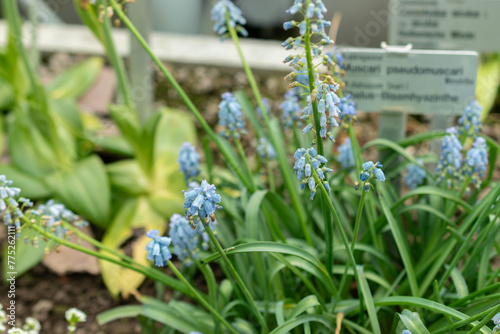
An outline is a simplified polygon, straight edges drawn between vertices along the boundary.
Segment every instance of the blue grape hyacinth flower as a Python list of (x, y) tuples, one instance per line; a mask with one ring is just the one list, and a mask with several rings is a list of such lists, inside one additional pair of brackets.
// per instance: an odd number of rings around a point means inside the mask
[(355, 183), (355, 189), (357, 190), (359, 187), (361, 182), (363, 182), (364, 191), (367, 192), (374, 186), (368, 182), (370, 178), (376, 178), (380, 182), (384, 182), (386, 179), (384, 172), (382, 170), (383, 165), (379, 162), (373, 163), (372, 161), (368, 161), (362, 164), (363, 170), (360, 175), (360, 182)]
[(279, 107), (282, 111), (281, 119), (283, 124), (285, 128), (291, 128), (294, 124), (300, 120), (300, 113), (302, 109), (300, 105), (298, 96), (295, 94), (295, 90), (291, 89), (293, 90), (288, 90), (285, 94), (285, 100), (281, 103)]
[(215, 221), (215, 211), (223, 208), (217, 204), (221, 202), (221, 196), (215, 192), (216, 188), (215, 186), (210, 184), (205, 180), (203, 180), (200, 186), (187, 191), (183, 191), (185, 199), (184, 207), (186, 210), (186, 218), (191, 222), (192, 226), (196, 226), (199, 221), (202, 221), (205, 225), (207, 219), (210, 220)]
[(271, 161), (275, 159), (277, 155), (275, 150), (273, 146), (265, 137), (260, 137), (259, 140), (256, 150), (260, 158), (267, 161)]
[(294, 169), (298, 179), (301, 183), (301, 191), (307, 185), (311, 191), (310, 199), (312, 200), (315, 195), (317, 186), (316, 181), (313, 175), (313, 169), (317, 173), (319, 178), (322, 182), (327, 191), (330, 191), (329, 183), (325, 180), (325, 173), (332, 172), (334, 171), (324, 165), (328, 162), (326, 158), (321, 155), (317, 154), (316, 150), (312, 147), (307, 149), (303, 148), (298, 148), (294, 155), (295, 161)]
[(481, 126), (481, 116), (483, 108), (479, 104), (478, 102), (474, 100), (465, 108), (461, 116), (458, 120), (459, 127), (458, 128), (458, 134), (463, 135), (465, 134), (470, 137), (475, 137), (479, 133)]
[(485, 139), (481, 137), (477, 137), (471, 149), (467, 153), (463, 170), (465, 175), (472, 177), (472, 182), (479, 186), (486, 170), (489, 161), (488, 156)]
[(146, 234), (147, 237), (153, 239), (146, 245), (145, 249), (147, 252), (147, 260), (154, 260), (155, 265), (159, 267), (163, 267), (170, 260), (172, 256), (170, 252), (168, 247), (171, 242), (171, 238), (167, 237), (159, 236), (159, 232), (156, 228), (155, 230), (149, 230)]
[(348, 95), (340, 99), (340, 101), (338, 107), (341, 111), (340, 115), (340, 119), (343, 125), (349, 123), (356, 120), (356, 113), (355, 104), (352, 99), (352, 95), (348, 93)]
[(492, 331), (493, 333), (500, 332), (500, 313), (499, 311), (492, 319), (493, 323), (494, 321), (495, 326)]
[(244, 36), (248, 36), (248, 32), (246, 30), (242, 25), (246, 24), (246, 19), (242, 15), (242, 11), (229, 0), (220, 0), (216, 2), (211, 11), (211, 16), (214, 23), (213, 29), (216, 33), (224, 38), (229, 34), (228, 26), (235, 28), (237, 32)]
[(345, 144), (340, 145), (338, 149), (339, 152), (338, 159), (339, 164), (345, 169), (349, 169), (355, 166), (354, 154), (353, 153), (351, 141), (348, 137), (344, 143)]
[(187, 266), (192, 266), (193, 260), (197, 258), (199, 240), (200, 240), (198, 231), (193, 230), (188, 220), (180, 214), (175, 214), (170, 218), (169, 231), (169, 235), (173, 248), (173, 252), (177, 257), (181, 261)]
[(222, 100), (219, 104), (219, 119), (218, 124), (225, 129), (221, 130), (221, 135), (228, 139), (232, 135), (239, 139), (240, 135), (245, 133), (244, 126), (244, 122), (243, 115), (241, 110), (241, 106), (231, 92), (227, 92), (222, 94)]
[(453, 127), (446, 130), (447, 136), (444, 137), (441, 145), (441, 150), (442, 150), (440, 158), (436, 167), (437, 179), (437, 183), (447, 180), (447, 186), (451, 188), (452, 179), (461, 180), (460, 170), (462, 166), (463, 159), (462, 152), (462, 146), (456, 135), (457, 133), (457, 129)]
[(195, 177), (200, 173), (199, 163), (200, 157), (195, 147), (188, 142), (182, 143), (179, 153), (178, 160), (177, 160), (180, 166), (180, 170), (184, 175), (187, 184), (190, 178)]
[(407, 168), (405, 178), (405, 183), (410, 189), (414, 189), (421, 185), (424, 181), (426, 177), (426, 172), (424, 168), (422, 166), (422, 160), (418, 159), (416, 164), (412, 164)]

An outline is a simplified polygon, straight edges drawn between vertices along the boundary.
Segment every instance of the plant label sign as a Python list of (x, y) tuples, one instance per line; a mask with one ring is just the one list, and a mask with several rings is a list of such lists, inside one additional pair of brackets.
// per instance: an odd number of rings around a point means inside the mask
[(497, 35), (500, 30), (500, 21), (498, 17), (500, 13), (500, 0), (389, 0), (389, 6), (390, 17), (388, 31), (388, 40), (390, 44), (399, 45), (412, 43), (415, 48), (434, 49), (455, 49), (485, 51), (500, 51), (500, 40)]
[(410, 50), (411, 46), (403, 49), (388, 46), (382, 49), (343, 48), (342, 53), (345, 59), (345, 92), (351, 94), (358, 110), (374, 112), (383, 111), (399, 111), (416, 114), (460, 114), (465, 106), (475, 97), (476, 74), (478, 66), (478, 53), (471, 51), (450, 51)]

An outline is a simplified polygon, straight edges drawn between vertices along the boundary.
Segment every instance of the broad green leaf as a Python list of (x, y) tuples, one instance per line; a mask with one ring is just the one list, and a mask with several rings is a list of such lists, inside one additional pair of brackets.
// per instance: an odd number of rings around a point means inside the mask
[(94, 145), (98, 146), (103, 150), (115, 154), (120, 155), (124, 157), (131, 158), (135, 155), (132, 148), (128, 142), (123, 136), (105, 136), (107, 137), (102, 137), (95, 141), (94, 140)]
[(48, 85), (47, 89), (52, 98), (59, 99), (63, 99), (67, 98), (76, 99), (85, 93), (94, 83), (98, 77), (103, 65), (103, 59), (99, 57), (93, 57), (85, 60), (65, 71), (57, 77)]
[(10, 157), (13, 164), (21, 170), (34, 176), (42, 176), (52, 171), (59, 164), (53, 148), (41, 134), (37, 128), (32, 122), (26, 109), (24, 108), (17, 108), (13, 114), (11, 114), (8, 120), (8, 145)]
[(408, 310), (403, 310), (402, 314), (399, 314), (401, 320), (409, 331), (413, 334), (430, 334), (430, 333), (420, 319), (420, 317), (417, 313), (413, 313)]
[[(162, 233), (165, 229), (165, 221), (151, 206), (146, 196), (142, 196), (129, 199), (124, 202), (115, 215), (111, 223), (107, 229), (102, 241), (103, 244), (113, 249), (120, 249), (125, 241), (133, 237), (136, 229), (141, 231), (141, 236), (132, 241), (132, 256), (138, 263), (149, 266), (149, 262), (146, 258), (145, 245), (151, 240), (145, 236), (145, 231), (152, 229), (157, 229)], [(105, 284), (112, 295), (116, 297), (120, 294), (127, 297), (129, 293), (137, 288), (143, 281), (145, 277), (136, 272), (105, 261), (100, 261), (101, 272)]]
[(1, 76), (0, 77), (0, 111), (6, 110), (6, 109), (10, 108), (15, 101), (15, 92), (13, 87), (11, 83), (10, 83)]
[(14, 186), (21, 189), (21, 196), (32, 199), (42, 199), (50, 197), (52, 193), (49, 187), (44, 183), (43, 179), (35, 177), (23, 171), (16, 167), (11, 164), (7, 164), (3, 165), (0, 165), (0, 175), (5, 175), (8, 180), (12, 180)]
[[(141, 154), (141, 131), (137, 115), (134, 111), (123, 105), (110, 105), (110, 114), (113, 119), (120, 130), (121, 134), (127, 141), (130, 146), (133, 150), (135, 155), (139, 158)], [(143, 164), (141, 161), (141, 167)]]
[(500, 60), (497, 55), (486, 60), (480, 62), (477, 73), (477, 79), (475, 95), (479, 103), (483, 108), (483, 111), (481, 117), (481, 121), (484, 121), (490, 112), (494, 104), (497, 97), (498, 87), (500, 83)]
[[(83, 125), (82, 120), (81, 113), (75, 101), (68, 99), (51, 99), (49, 101), (51, 110), (55, 113), (54, 114), (58, 119), (67, 129), (74, 137), (83, 137)], [(73, 138), (70, 139), (74, 140)]]
[(300, 315), (305, 312), (310, 308), (312, 307), (319, 306), (320, 304), (316, 296), (312, 295), (311, 295), (304, 298), (298, 303), (297, 304), (291, 313), (289, 317), (291, 319), (298, 317)]
[(152, 174), (150, 177), (151, 182), (150, 187), (151, 191), (150, 200), (154, 208), (165, 217), (169, 217), (174, 213), (183, 212), (184, 199), (182, 191), (188, 189), (182, 174), (179, 170), (179, 166), (177, 161), (180, 148), (184, 142), (190, 142), (195, 145), (196, 134), (194, 125), (190, 117), (184, 113), (174, 110), (166, 109), (161, 112), (161, 117), (158, 122), (154, 138), (154, 143), (149, 143), (154, 147), (153, 158), (154, 156)]
[(98, 156), (94, 155), (79, 161), (74, 168), (67, 170), (62, 170), (49, 176), (46, 183), (50, 185), (51, 189), (61, 200), (66, 205), (72, 210), (88, 219), (100, 227), (105, 228), (109, 222), (111, 201), (109, 180), (103, 163)]
[(454, 286), (455, 286), (456, 292), (459, 298), (465, 298), (468, 294), (469, 296), (469, 291), (466, 280), (456, 266), (452, 270), (450, 275)]
[(146, 176), (136, 160), (123, 160), (107, 164), (106, 168), (110, 181), (111, 187), (125, 194), (132, 195), (138, 195), (147, 194), (149, 190), (149, 184)]

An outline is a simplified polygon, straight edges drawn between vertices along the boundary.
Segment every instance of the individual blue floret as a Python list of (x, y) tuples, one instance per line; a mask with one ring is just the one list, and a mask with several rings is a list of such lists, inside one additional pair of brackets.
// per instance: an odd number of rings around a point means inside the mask
[(345, 169), (349, 169), (355, 166), (354, 154), (353, 153), (351, 141), (348, 137), (344, 143), (345, 144), (340, 145), (338, 149), (339, 152), (338, 159), (339, 164)]
[(199, 165), (200, 156), (197, 152), (195, 147), (188, 142), (182, 143), (179, 153), (178, 160), (177, 160), (180, 166), (180, 170), (184, 175), (187, 184), (190, 178), (195, 177), (200, 173)]
[(285, 94), (285, 100), (280, 104), (280, 108), (283, 112), (281, 118), (283, 124), (285, 128), (291, 128), (294, 124), (300, 120), (300, 112), (302, 109), (299, 102), (299, 99), (293, 90), (288, 90)]
[(312, 200), (315, 195), (317, 185), (313, 175), (313, 169), (317, 173), (320, 180), (322, 180), (324, 186), (329, 192), (330, 188), (328, 183), (325, 179), (324, 173), (333, 172), (333, 170), (324, 166), (328, 162), (326, 158), (321, 155), (317, 154), (316, 150), (312, 147), (307, 149), (303, 148), (299, 148), (294, 154), (295, 162), (294, 169), (298, 179), (301, 183), (301, 191), (307, 185), (311, 191), (310, 199)]
[(171, 242), (171, 238), (159, 236), (159, 232), (156, 228), (155, 230), (149, 230), (146, 234), (147, 237), (153, 239), (146, 245), (145, 249), (147, 252), (147, 260), (154, 260), (155, 265), (159, 267), (163, 267), (172, 257), (168, 247)]
[(211, 185), (204, 179), (199, 187), (187, 191), (183, 191), (185, 199), (184, 207), (186, 210), (185, 216), (191, 223), (195, 227), (200, 219), (205, 225), (207, 219), (214, 221), (215, 219), (215, 211), (223, 208), (217, 204), (222, 200), (220, 195), (215, 192), (216, 188), (214, 185)]
[(426, 177), (426, 172), (424, 168), (422, 166), (422, 162), (419, 158), (416, 164), (411, 164), (407, 169), (405, 177), (405, 183), (410, 189), (414, 189), (421, 185), (424, 181)]
[(452, 128), (447, 129), (447, 136), (444, 137), (441, 146), (441, 154), (440, 159), (436, 167), (437, 179), (438, 183), (448, 179), (448, 186), (451, 187), (452, 180), (455, 179), (460, 180), (461, 176), (459, 171), (462, 166), (463, 157), (462, 154), (462, 146), (460, 142), (456, 136), (457, 132), (456, 128), (452, 127)]
[(260, 137), (259, 140), (256, 150), (261, 159), (268, 161), (271, 161), (275, 159), (277, 155), (275, 150), (273, 146), (265, 137)]
[(169, 230), (169, 234), (173, 247), (173, 252), (179, 260), (184, 262), (185, 265), (190, 266), (192, 265), (193, 261), (197, 257), (199, 240), (199, 233), (192, 228), (189, 221), (183, 216), (175, 213), (170, 219)]
[(237, 32), (244, 36), (248, 36), (248, 33), (244, 27), (243, 29), (243, 25), (246, 24), (246, 19), (242, 15), (241, 10), (237, 7), (229, 0), (219, 0), (213, 7), (211, 13), (212, 19), (214, 22), (213, 30), (219, 35), (223, 37), (227, 37), (228, 33), (228, 26), (235, 28)]
[(465, 134), (470, 137), (475, 137), (479, 133), (481, 126), (481, 116), (483, 108), (479, 104), (478, 102), (474, 100), (465, 108), (461, 116), (458, 120), (459, 127), (458, 128), (458, 133), (460, 136)]
[(222, 100), (219, 104), (219, 119), (218, 124), (224, 128), (221, 132), (221, 135), (228, 138), (232, 135), (239, 139), (240, 135), (245, 133), (244, 126), (244, 122), (243, 115), (241, 111), (241, 105), (237, 101), (235, 97), (230, 92), (222, 93)]

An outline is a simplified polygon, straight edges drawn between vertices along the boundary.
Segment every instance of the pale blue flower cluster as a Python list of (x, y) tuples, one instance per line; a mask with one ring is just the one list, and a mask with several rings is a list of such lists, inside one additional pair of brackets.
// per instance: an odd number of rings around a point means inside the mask
[(484, 175), (489, 161), (488, 156), (485, 139), (481, 137), (477, 137), (474, 143), (472, 148), (468, 151), (465, 159), (464, 170), (464, 174), (471, 177), (473, 183), (480, 184), (480, 180)]
[(405, 178), (405, 183), (410, 189), (414, 189), (421, 185), (424, 181), (426, 177), (426, 172), (424, 168), (422, 166), (422, 160), (418, 159), (416, 164), (412, 164), (407, 168)]
[(271, 161), (275, 159), (277, 155), (275, 150), (271, 143), (264, 137), (260, 137), (259, 140), (256, 150), (261, 159), (268, 161)]
[(188, 220), (180, 214), (175, 214), (170, 218), (169, 231), (169, 236), (172, 242), (173, 248), (173, 252), (177, 257), (181, 261), (187, 266), (191, 266), (198, 253), (199, 235), (196, 230), (193, 230)]
[(492, 333), (500, 332), (500, 313), (497, 313), (492, 319), (493, 323), (494, 321), (495, 326), (492, 331)]
[(300, 120), (300, 113), (302, 109), (300, 105), (298, 96), (296, 95), (294, 90), (288, 90), (285, 94), (285, 100), (280, 104), (280, 108), (283, 112), (281, 118), (283, 124), (285, 128), (291, 128), (294, 124)]
[(11, 187), (12, 181), (7, 179), (5, 175), (0, 175), (0, 213), (4, 211), (3, 220), (5, 225), (12, 225), (15, 221), (16, 228), (20, 228), (20, 223), (18, 218), (22, 218), (23, 214), (19, 207), (18, 202), (16, 198), (20, 195), (21, 189), (15, 187)]
[(339, 154), (338, 157), (338, 161), (341, 166), (345, 169), (349, 169), (355, 166), (354, 154), (353, 153), (351, 139), (347, 138), (344, 143), (338, 147)]
[(190, 178), (195, 177), (200, 173), (199, 164), (200, 156), (197, 152), (195, 147), (188, 142), (182, 143), (179, 153), (178, 160), (177, 160), (180, 166), (180, 170), (184, 175), (187, 184)]
[(323, 64), (327, 66), (331, 70), (333, 70), (333, 72), (337, 77), (341, 75), (342, 75), (342, 70), (344, 69), (345, 65), (344, 58), (339, 49), (337, 46), (333, 46), (333, 51), (331, 50), (327, 51), (323, 56), (322, 54), (323, 60)]
[(406, 330), (403, 330), (401, 334), (412, 334), (409, 330), (405, 329)]
[(340, 119), (343, 125), (349, 123), (350, 123), (355, 120), (356, 120), (356, 113), (355, 104), (352, 99), (352, 96), (353, 95), (349, 94), (340, 99), (340, 101), (338, 107), (341, 111), (340, 115)]
[[(457, 133), (457, 129), (453, 127), (446, 130), (447, 134), (444, 138), (441, 145), (442, 152), (441, 153), (440, 159), (436, 167), (436, 173), (438, 174), (437, 183), (442, 182), (447, 179), (447, 186), (451, 188), (452, 180), (453, 178), (459, 180), (461, 179), (460, 170), (462, 166), (463, 157), (461, 152), (463, 147), (462, 146), (456, 135)], [(452, 179), (447, 178), (447, 176), (451, 177)]]
[[(339, 127), (338, 123), (335, 117), (338, 117), (341, 112), (337, 105), (341, 102), (335, 92), (339, 89), (339, 84), (329, 84), (322, 82), (317, 83), (317, 96), (312, 95), (308, 96), (307, 100), (308, 104), (303, 110), (302, 120), (309, 120), (313, 114), (313, 110), (312, 101), (314, 97), (317, 100), (320, 119), (319, 121), (320, 125), (320, 131), (319, 135), (322, 139), (326, 137), (333, 142), (333, 135), (328, 129), (328, 125), (331, 127)], [(313, 124), (309, 123), (302, 131), (304, 134), (308, 132), (313, 128)]]
[(146, 233), (147, 238), (153, 239), (146, 245), (145, 249), (147, 252), (147, 260), (154, 260), (155, 265), (159, 267), (163, 267), (170, 260), (172, 256), (168, 247), (171, 243), (171, 238), (167, 237), (160, 236), (158, 229), (150, 230)]
[(198, 222), (198, 223), (195, 230), (201, 238), (201, 243), (202, 247), (206, 252), (209, 248), (209, 243), (210, 239), (206, 231), (207, 225), (216, 235), (216, 230), (215, 232), (217, 221), (215, 220), (210, 220), (208, 224), (206, 225), (205, 225), (200, 222)]
[(80, 217), (75, 214), (70, 210), (66, 208), (63, 204), (57, 203), (53, 200), (49, 200), (46, 204), (42, 204), (37, 207), (36, 210), (32, 210), (32, 213), (36, 215), (41, 217), (42, 225), (50, 229), (54, 235), (62, 239), (66, 234), (67, 228), (62, 225), (62, 221), (65, 221), (71, 223), (80, 228), (88, 225), (88, 222), (80, 219)]
[(298, 179), (301, 183), (301, 191), (307, 185), (311, 191), (310, 199), (312, 200), (315, 196), (317, 185), (313, 175), (313, 169), (317, 173), (319, 178), (322, 182), (327, 191), (330, 191), (329, 183), (325, 180), (325, 173), (333, 172), (333, 170), (322, 165), (328, 163), (327, 159), (321, 155), (317, 154), (316, 150), (312, 147), (307, 149), (303, 148), (298, 148), (294, 155), (295, 161), (294, 169)]
[[(321, 0), (311, 0), (308, 5), (306, 0), (295, 0), (293, 5), (287, 10), (287, 13), (293, 15), (301, 11), (305, 18), (300, 22), (293, 21), (288, 21), (283, 24), (283, 29), (288, 30), (294, 27), (299, 27), (299, 36), (295, 38), (290, 37), (281, 45), (287, 49), (298, 48), (304, 41), (304, 37), (307, 31), (307, 23), (306, 19), (310, 19), (310, 35), (315, 35), (320, 36), (321, 40), (320, 45), (327, 45), (333, 43), (330, 39), (324, 29), (332, 24), (329, 21), (323, 20), (324, 14), (328, 11)], [(319, 56), (320, 52), (318, 45), (312, 45), (312, 49), (315, 56)]]
[(245, 133), (243, 115), (241, 110), (241, 106), (231, 92), (227, 92), (222, 94), (222, 100), (219, 104), (219, 119), (218, 124), (225, 129), (221, 130), (221, 135), (228, 139), (232, 135), (239, 139), (240, 135)]
[[(262, 98), (262, 103), (265, 109), (266, 115), (270, 115), (269, 114), (271, 110), (271, 104), (268, 98)], [(255, 108), (255, 112), (258, 117), (262, 119), (263, 117), (262, 111), (259, 105)]]
[[(374, 177), (380, 182), (384, 182), (386, 179), (384, 172), (382, 170), (383, 165), (378, 162), (374, 163), (371, 161), (366, 161), (362, 166), (363, 170), (360, 175), (360, 181), (364, 183), (364, 189), (366, 193), (373, 187), (372, 184), (368, 182), (370, 178)], [(356, 190), (359, 188), (359, 182), (356, 182), (355, 186)]]
[(243, 25), (246, 24), (246, 19), (242, 15), (241, 10), (237, 7), (229, 0), (218, 0), (216, 4), (213, 7), (211, 11), (212, 20), (214, 21), (213, 31), (224, 38), (229, 34), (228, 26), (235, 28), (237, 32), (244, 36), (248, 36), (248, 33), (244, 27), (243, 29)]
[(475, 137), (479, 133), (481, 126), (481, 114), (483, 109), (476, 100), (471, 101), (470, 105), (465, 108), (462, 115), (458, 120), (459, 127), (458, 128), (458, 133), (460, 136), (465, 134), (470, 137)]
[(192, 226), (196, 226), (199, 221), (205, 224), (207, 219), (210, 220), (215, 221), (215, 211), (223, 208), (217, 204), (221, 202), (221, 196), (215, 192), (216, 188), (214, 185), (211, 185), (204, 179), (199, 187), (192, 188), (187, 191), (183, 191), (185, 199), (184, 207), (186, 211), (185, 215), (192, 225)]

